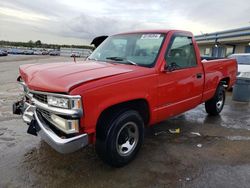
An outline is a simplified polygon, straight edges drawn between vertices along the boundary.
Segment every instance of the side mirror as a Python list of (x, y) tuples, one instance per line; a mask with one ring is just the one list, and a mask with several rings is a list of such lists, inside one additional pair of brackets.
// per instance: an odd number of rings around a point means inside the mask
[(171, 72), (177, 69), (178, 69), (179, 66), (174, 62), (173, 61), (170, 65), (166, 65), (165, 68), (166, 71)]

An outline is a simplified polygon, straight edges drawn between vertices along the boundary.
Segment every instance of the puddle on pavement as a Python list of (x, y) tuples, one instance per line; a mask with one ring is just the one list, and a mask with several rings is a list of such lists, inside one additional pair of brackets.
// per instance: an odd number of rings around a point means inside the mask
[(223, 110), (219, 116), (210, 116), (205, 112), (205, 108), (204, 104), (200, 105), (196, 108), (183, 114), (176, 117), (170, 119), (171, 124), (176, 122), (174, 121), (181, 121), (185, 124), (191, 124), (195, 123), (196, 125), (213, 124), (219, 125), (226, 128), (241, 129), (243, 129), (250, 130), (250, 103), (240, 103), (232, 101), (229, 93), (227, 102), (225, 105)]
[(226, 138), (232, 141), (249, 141), (250, 139), (250, 137), (242, 136), (230, 136), (226, 137)]
[(235, 166), (227, 165), (214, 165), (212, 166), (204, 167), (198, 177), (189, 182), (184, 182), (183, 187), (199, 188), (200, 187), (221, 187), (240, 188), (249, 188), (250, 182), (250, 166), (248, 165), (233, 165)]

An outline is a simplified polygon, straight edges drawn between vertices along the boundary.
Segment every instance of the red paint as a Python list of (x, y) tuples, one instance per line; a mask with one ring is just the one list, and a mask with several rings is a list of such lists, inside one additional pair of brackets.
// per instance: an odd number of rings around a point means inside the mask
[[(230, 59), (214, 60), (203, 63), (200, 60), (199, 48), (193, 38), (198, 66), (170, 72), (164, 70), (164, 66), (168, 63), (163, 58), (171, 38), (174, 33), (182, 33), (192, 36), (190, 32), (171, 30), (156, 30), (151, 32), (167, 34), (154, 68), (148, 68), (137, 66), (121, 64), (114, 64), (90, 61), (81, 63), (60, 63), (32, 65), (22, 65), (20, 68), (20, 74), (30, 89), (49, 92), (67, 93), (73, 95), (77, 94), (82, 96), (82, 102), (84, 110), (84, 115), (81, 120), (81, 126), (84, 131), (92, 135), (90, 140), (94, 143), (94, 135), (97, 121), (101, 113), (110, 106), (131, 100), (138, 99), (144, 99), (149, 104), (150, 118), (150, 125), (154, 124), (172, 116), (182, 113), (193, 108), (211, 98), (214, 94), (219, 82), (223, 79), (229, 79), (228, 84), (230, 88), (235, 82), (237, 69), (235, 60)], [(197, 79), (196, 74), (202, 73), (202, 79)]]

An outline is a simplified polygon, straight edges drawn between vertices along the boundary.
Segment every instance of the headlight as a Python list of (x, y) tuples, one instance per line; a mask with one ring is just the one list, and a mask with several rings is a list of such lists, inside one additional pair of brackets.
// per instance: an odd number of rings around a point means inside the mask
[(48, 96), (47, 98), (48, 102), (48, 106), (49, 105), (62, 108), (69, 108), (69, 99), (65, 98), (61, 98), (52, 96)]
[(73, 133), (79, 132), (79, 120), (71, 120), (65, 119), (61, 117), (54, 114), (51, 115), (51, 120), (55, 123), (56, 127), (63, 131), (64, 132), (68, 134)]
[(81, 99), (79, 98), (67, 98), (51, 96), (47, 96), (48, 105), (62, 108), (71, 109), (80, 109), (81, 107)]

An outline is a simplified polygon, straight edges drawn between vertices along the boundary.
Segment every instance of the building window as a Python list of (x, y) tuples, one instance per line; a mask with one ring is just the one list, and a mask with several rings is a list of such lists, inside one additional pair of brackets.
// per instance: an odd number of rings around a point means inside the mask
[[(246, 46), (245, 49), (245, 53), (250, 53), (250, 46)], [(250, 43), (249, 42), (249, 44), (250, 44)]]
[(204, 56), (205, 55), (210, 55), (210, 48), (205, 48)]
[(218, 47), (214, 46), (212, 50), (212, 57), (220, 57), (218, 58), (223, 57), (225, 57), (226, 53), (225, 55), (226, 50), (225, 47), (221, 46), (216, 46)]
[(226, 56), (233, 54), (233, 47), (227, 47), (226, 50)]

